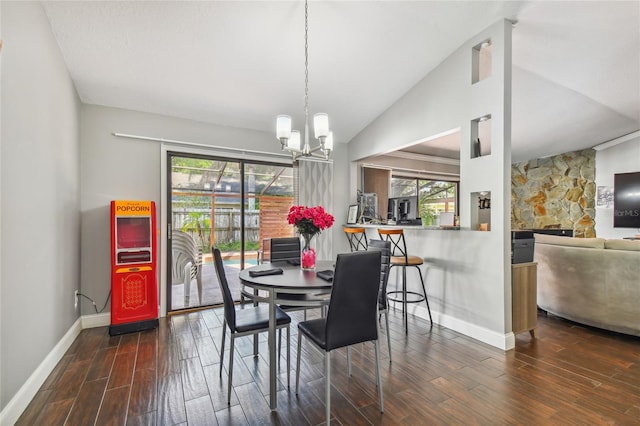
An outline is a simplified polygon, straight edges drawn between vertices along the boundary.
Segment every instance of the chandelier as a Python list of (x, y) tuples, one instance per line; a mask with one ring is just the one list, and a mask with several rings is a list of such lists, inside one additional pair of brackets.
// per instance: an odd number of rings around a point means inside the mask
[(316, 113), (314, 116), (314, 135), (320, 144), (311, 148), (309, 141), (308, 86), (308, 7), (307, 0), (305, 0), (305, 81), (304, 114), (304, 143), (302, 146), (300, 132), (296, 130), (292, 130), (292, 123), (291, 116), (287, 115), (281, 115), (277, 116), (276, 129), (277, 138), (280, 140), (282, 149), (290, 152), (294, 161), (301, 157), (314, 157), (328, 160), (333, 147), (333, 135), (329, 128), (329, 119), (327, 113)]

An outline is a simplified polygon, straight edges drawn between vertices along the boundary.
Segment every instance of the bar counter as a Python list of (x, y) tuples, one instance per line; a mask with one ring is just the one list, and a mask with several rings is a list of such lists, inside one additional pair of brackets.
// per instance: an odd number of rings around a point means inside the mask
[(401, 228), (407, 230), (437, 230), (458, 231), (466, 228), (462, 228), (459, 226), (431, 226), (413, 225), (391, 224), (379, 224), (368, 223), (364, 224), (343, 224), (343, 227), (360, 228), (373, 229), (382, 228), (386, 229)]
[[(363, 224), (350, 224), (342, 226), (364, 228), (368, 240), (381, 238), (376, 231), (380, 228), (392, 228), (403, 229), (408, 253), (422, 258), (425, 264), (421, 267), (434, 323), (447, 327), (494, 346), (506, 349), (513, 348), (515, 340), (511, 323), (511, 289), (510, 234), (504, 229), (481, 231), (468, 226), (452, 227), (367, 223)], [(388, 291), (398, 290), (402, 285), (401, 268), (393, 268), (389, 276)], [(422, 293), (422, 287), (417, 273), (407, 271), (407, 290)], [(429, 320), (427, 309), (423, 304), (414, 304), (407, 309), (410, 314)], [(400, 308), (392, 303), (391, 308)]]

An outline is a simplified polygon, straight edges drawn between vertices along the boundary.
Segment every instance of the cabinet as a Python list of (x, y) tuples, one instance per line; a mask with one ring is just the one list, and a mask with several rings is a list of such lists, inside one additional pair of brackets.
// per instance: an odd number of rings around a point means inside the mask
[(363, 193), (376, 193), (378, 201), (377, 211), (379, 216), (386, 220), (387, 217), (387, 207), (391, 177), (391, 171), (386, 169), (378, 169), (363, 167)]
[(527, 262), (529, 263), (512, 264), (512, 330), (514, 334), (526, 331), (530, 333), (532, 338), (535, 338), (535, 329), (537, 325), (537, 262)]

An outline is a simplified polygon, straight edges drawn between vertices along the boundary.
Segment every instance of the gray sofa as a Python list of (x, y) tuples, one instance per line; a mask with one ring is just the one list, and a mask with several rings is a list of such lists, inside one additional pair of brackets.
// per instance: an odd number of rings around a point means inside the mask
[(537, 298), (538, 306), (542, 309), (556, 315), (579, 323), (622, 333), (640, 336), (640, 240), (608, 240), (601, 238), (573, 238), (549, 235), (535, 234), (535, 250), (534, 261), (538, 262)]

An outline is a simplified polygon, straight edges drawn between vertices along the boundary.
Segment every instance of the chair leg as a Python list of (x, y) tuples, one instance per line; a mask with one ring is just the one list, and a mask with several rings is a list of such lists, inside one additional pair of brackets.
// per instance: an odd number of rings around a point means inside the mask
[[(395, 291), (398, 292), (399, 292), (399, 288), (400, 284), (399, 283), (400, 275), (399, 268), (395, 268), (396, 271), (395, 276)], [(394, 301), (394, 310), (397, 309), (397, 305), (395, 304), (396, 302)]]
[(330, 380), (331, 374), (330, 363), (331, 365), (330, 358), (330, 352), (325, 352), (325, 375), (326, 379), (325, 388), (326, 422), (328, 426), (330, 423), (330, 390), (331, 384)]
[(385, 319), (386, 325), (386, 332), (388, 345), (389, 357), (389, 363), (393, 362), (392, 361), (391, 352), (391, 345), (389, 327), (388, 313), (388, 309), (387, 308), (384, 312)]
[(281, 327), (278, 331), (278, 366), (280, 363), (281, 348), (282, 334), (282, 329)]
[(347, 349), (347, 373), (350, 378), (351, 374), (351, 346), (347, 346), (346, 351)]
[(219, 376), (221, 377), (222, 376), (223, 362), (223, 357), (225, 344), (226, 324), (226, 320), (227, 319), (223, 320), (223, 330), (221, 346), (220, 355), (220, 371)]
[(407, 308), (408, 310), (407, 303), (407, 289), (406, 272), (406, 268), (404, 265), (402, 268), (402, 289), (403, 311), (403, 317), (405, 328), (405, 332), (408, 336), (408, 315)]
[[(254, 351), (253, 353), (254, 357), (257, 357), (258, 355), (258, 334), (254, 334), (253, 339), (253, 347)], [(257, 302), (254, 297), (254, 301), (253, 306), (256, 307), (258, 306), (258, 302)], [(254, 289), (254, 295), (257, 296), (258, 294), (258, 290), (256, 289)]]
[(230, 398), (232, 386), (233, 368), (234, 353), (235, 341), (233, 333), (232, 333), (230, 337), (230, 355), (229, 362), (228, 385), (228, 405), (230, 405)]
[(374, 345), (375, 349), (376, 367), (377, 384), (379, 396), (379, 404), (380, 412), (382, 413), (384, 412), (384, 408), (383, 393), (381, 377), (379, 359), (379, 349), (378, 340), (374, 340)]
[(287, 388), (290, 389), (290, 333), (290, 326), (287, 326), (287, 352), (286, 356), (287, 360)]
[(190, 299), (190, 295), (191, 273), (191, 267), (192, 265), (189, 261), (185, 266), (183, 271), (184, 275), (184, 299), (185, 307), (189, 306)]
[(296, 395), (298, 394), (299, 386), (300, 361), (301, 355), (301, 347), (303, 335), (299, 331), (298, 336), (297, 350), (296, 365), (296, 386), (295, 391)]
[(254, 357), (257, 357), (258, 355), (258, 335), (256, 334), (254, 334), (253, 339), (253, 349), (254, 349), (253, 353)]
[(420, 269), (419, 266), (415, 266), (418, 270), (422, 286), (426, 304), (427, 306), (431, 325), (433, 325), (432, 315), (431, 313), (427, 295), (426, 292), (425, 283)]

